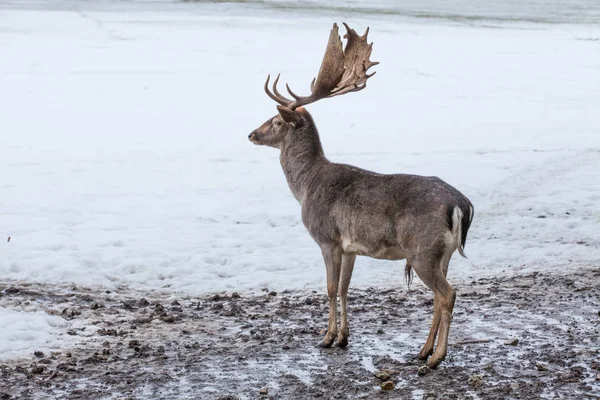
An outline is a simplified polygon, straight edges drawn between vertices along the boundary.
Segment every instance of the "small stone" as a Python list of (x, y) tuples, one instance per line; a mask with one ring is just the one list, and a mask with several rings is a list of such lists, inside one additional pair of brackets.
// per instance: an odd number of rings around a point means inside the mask
[(384, 334), (384, 330), (383, 329), (379, 329), (375, 332), (378, 334)]
[(384, 381), (385, 381), (389, 380), (390, 376), (389, 373), (388, 373), (384, 371), (376, 371), (374, 374), (375, 377)]
[(139, 347), (141, 344), (139, 340), (130, 340), (128, 346), (130, 348)]
[(390, 381), (386, 381), (381, 384), (381, 387), (382, 389), (387, 391), (394, 390), (395, 386), (394, 382)]
[(42, 358), (44, 357), (44, 353), (41, 351), (35, 351), (34, 354), (34, 356), (38, 358)]
[(259, 394), (262, 395), (267, 395), (268, 393), (268, 388), (266, 387), (259, 389)]
[(174, 323), (175, 321), (175, 317), (171, 315), (165, 315), (160, 317), (160, 319), (164, 322), (170, 323)]
[(493, 364), (491, 363), (486, 364), (483, 368), (486, 371), (491, 371), (493, 368)]
[(96, 310), (102, 307), (100, 303), (96, 302), (94, 302), (90, 307), (92, 310)]
[(422, 365), (424, 366), (419, 367), (418, 371), (418, 375), (421, 376), (423, 376), (430, 372), (432, 370), (426, 365)]
[(44, 371), (46, 367), (42, 366), (34, 366), (31, 371), (34, 374), (42, 374)]
[(481, 387), (483, 384), (483, 377), (480, 375), (473, 375), (469, 377), (467, 382), (469, 386), (471, 386), (477, 388)]
[(147, 307), (150, 303), (144, 298), (143, 298), (138, 301), (138, 306), (141, 307)]
[(503, 343), (506, 345), (515, 346), (519, 343), (517, 342), (519, 342), (517, 338), (515, 338), (510, 340), (509, 340)]
[(597, 373), (596, 380), (596, 381), (600, 381), (600, 372), (598, 375)]
[(233, 292), (231, 296), (231, 298), (236, 298), (236, 299), (241, 297), (237, 292)]
[(217, 301), (221, 300), (221, 296), (218, 294), (216, 294), (209, 299), (213, 301)]
[(276, 291), (272, 291), (268, 293), (270, 294), (268, 295), (273, 296), (277, 296), (277, 292)]
[(536, 363), (536, 369), (539, 371), (548, 371), (548, 370), (547, 366), (544, 365), (540, 363)]
[(282, 347), (283, 350), (289, 350), (290, 348), (290, 346), (289, 345), (285, 345), (285, 343)]
[(181, 306), (181, 304), (176, 300), (175, 300), (170, 304), (173, 306)]
[(10, 287), (6, 289), (5, 288), (5, 293), (8, 294), (16, 294), (20, 292), (20, 289), (14, 287)]

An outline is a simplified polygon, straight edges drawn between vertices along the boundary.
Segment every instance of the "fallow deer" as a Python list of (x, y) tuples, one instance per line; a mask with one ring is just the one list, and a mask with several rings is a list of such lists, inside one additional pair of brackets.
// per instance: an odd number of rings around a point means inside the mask
[[(378, 63), (369, 60), (373, 45), (367, 43), (368, 29), (361, 37), (344, 23), (347, 31), (345, 49), (338, 33), (338, 26), (334, 23), (318, 76), (311, 82), (311, 94), (306, 97), (297, 96), (286, 84), (291, 100), (277, 91), (278, 75), (269, 91), (269, 75), (263, 89), (277, 104), (278, 113), (248, 135), (253, 144), (273, 147), (280, 150), (280, 162), (291, 191), (301, 205), (303, 222), (312, 237), (320, 247), (326, 266), (329, 312), (328, 331), (318, 346), (329, 347), (335, 342), (338, 347), (348, 346), (349, 329), (347, 314), (347, 293), (357, 255), (390, 260), (406, 259), (405, 275), (410, 283), (413, 269), (418, 276), (434, 293), (434, 315), (429, 335), (418, 357), (428, 361), (428, 367), (436, 367), (446, 356), (449, 331), (456, 294), (446, 277), (450, 259), (456, 249), (463, 256), (466, 236), (473, 217), (473, 207), (470, 201), (456, 189), (438, 178), (401, 174), (385, 175), (330, 161), (325, 157), (316, 126), (311, 116), (303, 106), (323, 99), (365, 89), (367, 80), (374, 74), (367, 74), (368, 69)], [(337, 325), (337, 293), (340, 297), (341, 319), (339, 332)], [(439, 341), (433, 353), (436, 335)]]

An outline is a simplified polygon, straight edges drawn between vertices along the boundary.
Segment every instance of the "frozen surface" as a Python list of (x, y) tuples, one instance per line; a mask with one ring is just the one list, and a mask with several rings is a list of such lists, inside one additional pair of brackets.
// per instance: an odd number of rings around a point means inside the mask
[(51, 351), (61, 348), (68, 344), (73, 342), (65, 333), (69, 325), (67, 321), (58, 316), (52, 316), (42, 311), (22, 311), (0, 308), (0, 360), (8, 359), (19, 356), (26, 356), (33, 357), (33, 351), (38, 350), (47, 353)]
[[(277, 150), (251, 146), (246, 135), (275, 112), (274, 103), (261, 91), (266, 74), (280, 72), (296, 91), (305, 93), (319, 63), (331, 23), (346, 18), (360, 31), (371, 24), (377, 73), (365, 91), (309, 106), (320, 130), (328, 158), (385, 173), (400, 172), (440, 176), (467, 195), (477, 210), (465, 249), (470, 259), (453, 259), (449, 272), (451, 281), (534, 270), (578, 268), (597, 264), (600, 257), (600, 122), (600, 42), (599, 25), (526, 23), (478, 23), (413, 19), (325, 10), (308, 19), (307, 13), (236, 5), (95, 2), (83, 7), (81, 2), (57, 3), (9, 1), (0, 12), (0, 279), (130, 287), (141, 290), (167, 290), (193, 294), (261, 289), (324, 289), (325, 271), (319, 250), (301, 224), (299, 207), (289, 191), (279, 164)], [(353, 287), (401, 285), (403, 262), (385, 262), (362, 258), (356, 264)], [(34, 323), (48, 323), (36, 314)]]

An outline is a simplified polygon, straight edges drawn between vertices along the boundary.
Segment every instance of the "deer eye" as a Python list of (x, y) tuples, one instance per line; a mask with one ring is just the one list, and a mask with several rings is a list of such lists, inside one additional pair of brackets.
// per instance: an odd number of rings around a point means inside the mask
[(274, 120), (274, 125), (277, 126), (281, 126), (282, 122), (278, 120)]

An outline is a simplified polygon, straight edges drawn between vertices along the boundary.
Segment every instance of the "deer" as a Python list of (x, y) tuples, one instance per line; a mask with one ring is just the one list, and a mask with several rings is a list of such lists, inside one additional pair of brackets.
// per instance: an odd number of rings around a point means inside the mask
[[(363, 256), (388, 260), (406, 260), (405, 275), (409, 288), (414, 272), (434, 294), (434, 310), (432, 324), (425, 344), (417, 355), (431, 368), (437, 367), (446, 357), (449, 332), (456, 295), (455, 291), (446, 278), (450, 259), (455, 251), (465, 258), (464, 247), (475, 209), (469, 199), (452, 186), (437, 177), (402, 174), (380, 174), (349, 165), (332, 162), (326, 158), (314, 120), (304, 106), (320, 100), (363, 90), (367, 82), (375, 73), (366, 72), (379, 62), (370, 61), (373, 43), (367, 44), (368, 29), (361, 37), (344, 22), (347, 42), (343, 48), (337, 24), (333, 25), (318, 75), (310, 84), (311, 95), (299, 96), (286, 84), (290, 99), (277, 90), (279, 74), (269, 90), (270, 74), (264, 85), (264, 91), (277, 105), (278, 113), (248, 135), (252, 144), (272, 147), (280, 150), (280, 163), (291, 192), (301, 206), (302, 222), (320, 248), (326, 268), (329, 315), (327, 332), (317, 346), (327, 348), (333, 345), (343, 348), (349, 344), (349, 327), (347, 311), (347, 296), (356, 257)], [(338, 331), (337, 318), (337, 306), (338, 294), (340, 302), (340, 326)]]

